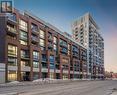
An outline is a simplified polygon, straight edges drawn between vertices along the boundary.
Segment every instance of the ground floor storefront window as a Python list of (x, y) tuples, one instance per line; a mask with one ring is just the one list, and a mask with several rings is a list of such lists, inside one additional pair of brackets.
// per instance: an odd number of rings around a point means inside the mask
[(68, 74), (63, 73), (63, 79), (68, 79)]
[(17, 79), (17, 72), (15, 71), (8, 71), (8, 81), (16, 81)]
[(30, 72), (21, 72), (21, 80), (24, 81), (30, 81)]
[(33, 75), (33, 80), (39, 79), (39, 72), (34, 72)]
[(54, 79), (54, 73), (53, 72), (49, 72), (51, 73), (49, 74), (51, 79)]

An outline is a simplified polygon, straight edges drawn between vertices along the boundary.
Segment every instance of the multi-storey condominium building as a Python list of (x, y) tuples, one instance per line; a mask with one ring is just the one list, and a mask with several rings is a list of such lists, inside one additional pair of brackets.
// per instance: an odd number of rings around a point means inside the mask
[[(0, 82), (5, 82), (18, 80), (16, 81), (30, 81), (41, 78), (48, 78), (63, 79), (82, 78), (86, 78), (87, 74), (87, 50), (85, 47), (74, 40), (69, 36), (62, 32), (58, 29), (50, 24), (42, 20), (28, 12), (20, 13), (18, 10), (14, 9), (14, 12), (10, 15), (3, 13), (0, 14)], [(98, 33), (98, 31), (96, 35), (100, 35)]]
[(88, 66), (87, 70), (88, 76), (90, 78), (103, 78), (104, 76), (104, 40), (102, 36), (101, 35), (100, 30), (98, 26), (94, 20), (88, 12), (87, 14), (86, 14), (78, 19), (79, 20), (75, 20), (72, 24), (72, 29), (73, 37), (76, 41), (80, 43), (87, 48), (87, 65), (88, 63), (87, 68)]

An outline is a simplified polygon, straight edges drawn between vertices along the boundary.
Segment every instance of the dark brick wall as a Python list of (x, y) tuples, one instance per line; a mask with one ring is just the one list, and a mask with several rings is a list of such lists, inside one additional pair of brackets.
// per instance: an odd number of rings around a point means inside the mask
[(5, 17), (0, 17), (0, 63), (5, 63), (5, 41), (6, 33), (5, 28), (6, 30), (5, 26), (6, 27), (5, 21)]

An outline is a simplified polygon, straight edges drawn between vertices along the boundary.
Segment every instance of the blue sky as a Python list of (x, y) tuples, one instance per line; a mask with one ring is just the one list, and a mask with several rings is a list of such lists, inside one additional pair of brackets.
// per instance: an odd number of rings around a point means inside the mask
[(60, 30), (65, 31), (71, 34), (71, 22), (79, 17), (83, 15), (87, 12), (90, 12), (94, 19), (95, 19), (101, 30), (102, 35), (104, 36), (105, 42), (105, 64), (106, 70), (113, 71), (117, 72), (117, 46), (116, 42), (117, 38), (117, 0), (14, 0), (14, 6), (20, 10), (26, 10), (30, 11), (35, 15), (44, 20), (47, 22), (48, 22), (60, 29)]

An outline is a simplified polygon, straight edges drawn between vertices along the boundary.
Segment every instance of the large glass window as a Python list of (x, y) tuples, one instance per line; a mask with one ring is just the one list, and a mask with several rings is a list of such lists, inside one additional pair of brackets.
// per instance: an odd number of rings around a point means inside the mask
[(27, 45), (27, 42), (22, 40), (20, 40), (20, 44), (25, 45)]
[(53, 40), (54, 44), (57, 44), (57, 39), (58, 38), (54, 37), (54, 42)]
[(39, 66), (39, 62), (33, 61), (33, 68), (38, 68)]
[(69, 60), (64, 58), (62, 59), (62, 63), (67, 64), (69, 64)]
[(45, 43), (43, 39), (40, 39), (40, 46), (43, 46), (44, 48), (45, 44)]
[(44, 39), (45, 37), (45, 32), (42, 30), (40, 30), (40, 37)]
[(33, 59), (34, 59), (38, 60), (39, 58), (39, 52), (37, 51), (33, 51)]
[(27, 40), (28, 36), (27, 32), (25, 32), (21, 30), (20, 31), (20, 44), (25, 45), (27, 45)]
[(50, 55), (50, 56), (49, 60), (50, 58), (50, 63), (54, 63), (54, 56), (52, 55)]
[(52, 55), (51, 54), (49, 58), (50, 64), (50, 69), (54, 69), (55, 65), (54, 67), (54, 56)]
[(17, 47), (12, 45), (8, 45), (8, 56), (17, 57)]
[(63, 79), (68, 79), (68, 74), (63, 73)]
[(49, 72), (51, 73), (49, 74), (51, 79), (54, 79), (54, 73), (53, 72)]
[(19, 28), (25, 31), (27, 31), (27, 23), (24, 21), (20, 19), (19, 22)]
[(8, 81), (16, 81), (17, 79), (17, 72), (15, 71), (8, 71)]
[(27, 50), (21, 50), (21, 58), (29, 58), (29, 51)]
[(54, 43), (54, 51), (57, 51), (57, 47)]
[(42, 61), (46, 62), (47, 59), (45, 54), (42, 54)]

